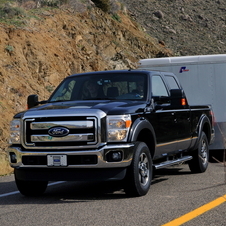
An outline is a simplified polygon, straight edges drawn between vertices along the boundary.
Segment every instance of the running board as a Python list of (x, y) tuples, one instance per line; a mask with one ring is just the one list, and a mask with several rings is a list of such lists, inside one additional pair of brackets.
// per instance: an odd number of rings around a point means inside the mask
[(179, 164), (186, 161), (190, 160), (194, 157), (190, 156), (185, 156), (174, 160), (170, 160), (163, 162), (155, 164), (152, 165), (155, 167), (155, 169), (159, 169), (174, 165)]

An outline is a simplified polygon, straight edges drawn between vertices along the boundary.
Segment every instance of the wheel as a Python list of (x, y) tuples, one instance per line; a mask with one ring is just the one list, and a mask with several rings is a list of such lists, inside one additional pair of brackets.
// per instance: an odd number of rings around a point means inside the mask
[(47, 187), (48, 183), (47, 181), (27, 181), (19, 180), (15, 177), (16, 184), (18, 189), (22, 195), (27, 196), (38, 196), (44, 193)]
[(141, 142), (137, 142), (135, 145), (134, 149), (134, 156), (131, 165), (128, 167), (126, 176), (125, 181), (125, 191), (127, 195), (135, 197), (138, 196), (142, 196), (146, 194), (149, 190), (151, 184), (152, 176), (152, 160), (151, 155), (149, 149), (145, 143)]
[(209, 152), (208, 141), (205, 133), (203, 132), (202, 132), (201, 137), (198, 146), (198, 148), (193, 152), (192, 157), (193, 155), (193, 159), (189, 161), (188, 162), (189, 167), (192, 173), (201, 173), (205, 172), (208, 166), (209, 158)]

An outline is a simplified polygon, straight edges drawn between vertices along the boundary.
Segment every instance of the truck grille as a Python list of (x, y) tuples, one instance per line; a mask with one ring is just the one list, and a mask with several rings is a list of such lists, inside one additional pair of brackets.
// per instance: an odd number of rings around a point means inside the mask
[(96, 117), (92, 117), (88, 116), (89, 117), (55, 117), (49, 118), (51, 117), (45, 118), (26, 118), (24, 121), (24, 145), (30, 148), (35, 147), (33, 148), (47, 147), (45, 148), (52, 147), (50, 148), (59, 147), (74, 147), (72, 148), (84, 146), (87, 147), (98, 144), (98, 121)]

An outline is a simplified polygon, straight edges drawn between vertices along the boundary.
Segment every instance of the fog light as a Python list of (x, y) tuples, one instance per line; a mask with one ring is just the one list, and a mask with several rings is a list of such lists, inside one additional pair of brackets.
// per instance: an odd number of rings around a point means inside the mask
[(17, 157), (15, 153), (14, 152), (10, 152), (9, 155), (10, 155), (10, 159), (11, 163), (17, 163)]
[(122, 161), (122, 151), (110, 151), (107, 155), (107, 161), (110, 162), (117, 162)]

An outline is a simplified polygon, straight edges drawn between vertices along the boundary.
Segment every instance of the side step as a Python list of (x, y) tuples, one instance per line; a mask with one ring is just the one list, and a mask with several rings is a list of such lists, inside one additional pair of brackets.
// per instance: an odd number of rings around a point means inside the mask
[(156, 168), (154, 169), (157, 169), (164, 168), (170, 166), (182, 163), (183, 162), (190, 160), (194, 157), (190, 156), (184, 156), (182, 157), (177, 159), (171, 160), (167, 160), (167, 161), (155, 164), (152, 165)]

